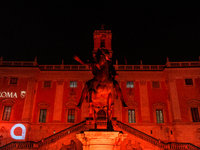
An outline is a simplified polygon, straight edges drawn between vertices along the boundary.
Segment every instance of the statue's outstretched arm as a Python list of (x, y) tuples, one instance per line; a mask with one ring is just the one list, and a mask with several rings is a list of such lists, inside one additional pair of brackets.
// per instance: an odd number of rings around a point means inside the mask
[(86, 63), (82, 61), (79, 57), (75, 55), (73, 58), (77, 61), (83, 65), (88, 65), (91, 70), (92, 70), (92, 64), (90, 63)]
[(73, 58), (77, 61), (83, 65), (87, 65), (77, 56), (75, 54)]

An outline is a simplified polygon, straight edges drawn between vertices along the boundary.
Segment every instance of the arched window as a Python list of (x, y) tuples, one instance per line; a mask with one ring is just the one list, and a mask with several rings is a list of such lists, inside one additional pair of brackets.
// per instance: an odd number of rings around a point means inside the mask
[(159, 123), (165, 123), (166, 121), (166, 104), (161, 102), (156, 102), (158, 103), (154, 103), (153, 106), (153, 112), (154, 122)]
[(12, 111), (14, 108), (15, 101), (11, 99), (5, 99), (1, 101), (1, 110), (0, 114), (2, 121), (7, 121), (11, 120), (13, 112), (12, 114)]
[(127, 101), (126, 103), (128, 107), (127, 107), (125, 111), (126, 111), (125, 114), (126, 112), (126, 117), (125, 118), (127, 123), (138, 123), (138, 103), (135, 101)]
[(66, 104), (66, 123), (76, 123), (77, 121), (77, 110), (78, 112), (77, 108), (78, 110), (77, 106), (77, 102), (75, 101), (68, 101)]
[(2, 120), (5, 121), (9, 121), (12, 107), (10, 106), (5, 106), (4, 108)]
[(189, 100), (187, 103), (188, 107), (188, 111), (190, 120), (192, 122), (200, 122), (200, 101), (198, 100)]
[(135, 123), (136, 122), (135, 117), (135, 109), (128, 109), (128, 123)]
[(49, 113), (50, 109), (50, 104), (46, 102), (43, 101), (43, 102), (38, 103), (37, 106), (38, 104), (38, 109), (37, 110), (38, 114), (37, 121), (41, 123), (45, 123), (48, 122)]
[(105, 47), (105, 39), (101, 39), (100, 47)]

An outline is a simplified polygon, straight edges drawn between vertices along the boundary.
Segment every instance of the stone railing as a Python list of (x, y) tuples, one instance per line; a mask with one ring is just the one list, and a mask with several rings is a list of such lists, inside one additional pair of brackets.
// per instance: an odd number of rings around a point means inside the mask
[(131, 134), (136, 136), (137, 137), (150, 143), (165, 150), (177, 150), (181, 149), (190, 150), (200, 150), (200, 148), (190, 143), (178, 143), (174, 142), (170, 143), (165, 143), (159, 140), (144, 133), (123, 123), (119, 121), (117, 121), (117, 123), (118, 127), (119, 127), (125, 131), (131, 133)]
[[(14, 67), (20, 66), (18, 67), (22, 66), (25, 67), (38, 66), (42, 71), (47, 70), (47, 71), (52, 70), (52, 71), (55, 70), (55, 71), (60, 70), (90, 70), (89, 66), (87, 65), (63, 65), (65, 64), (57, 65), (38, 65), (37, 61), (4, 61), (0, 60), (0, 66), (8, 66), (6, 67), (12, 66), (16, 66)], [(123, 71), (127, 70), (131, 71), (136, 70), (147, 70), (151, 71), (152, 70), (156, 70), (160, 71), (164, 70), (165, 67), (173, 67), (177, 68), (182, 67), (195, 67), (200, 66), (200, 61), (181, 62), (168, 62), (170, 61), (166, 62), (166, 65), (129, 65), (114, 65), (115, 69), (118, 71)]]
[(11, 142), (13, 143), (10, 143), (6, 145), (5, 145), (2, 147), (0, 147), (0, 150), (11, 150), (16, 148), (16, 142)]
[(121, 70), (163, 70), (165, 66), (166, 65), (114, 65), (116, 70), (120, 71)]
[(184, 149), (187, 150), (200, 150), (200, 148), (190, 143), (179, 143), (174, 142), (170, 143), (164, 143), (164, 147), (167, 147), (167, 149), (174, 150)]
[[(163, 70), (165, 66), (166, 65), (114, 65), (115, 69), (119, 71), (128, 70)], [(90, 70), (90, 68), (86, 65), (39, 65), (40, 70)]]
[(47, 71), (52, 70), (86, 70), (84, 71), (89, 70), (90, 70), (89, 66), (85, 65), (39, 65), (40, 70), (49, 70)]
[(200, 61), (192, 61), (190, 62), (167, 62), (166, 65), (168, 67), (191, 67), (200, 66)]
[(65, 136), (74, 132), (76, 132), (82, 129), (85, 129), (86, 121), (82, 121), (84, 122), (81, 122), (75, 125), (61, 131), (53, 135), (42, 140), (37, 143), (38, 147), (39, 148), (43, 146), (45, 146), (55, 142), (61, 138), (65, 137)]
[(34, 148), (35, 142), (29, 141), (25, 142), (13, 142), (3, 146), (4, 147), (0, 147), (0, 150), (7, 150), (22, 149), (30, 149)]
[(13, 142), (3, 146), (4, 147), (0, 147), (0, 150), (6, 150), (23, 149), (37, 149), (43, 146), (45, 146), (55, 142), (61, 138), (65, 137), (65, 136), (74, 132), (76, 132), (82, 129), (85, 129), (86, 121), (82, 121), (84, 122), (81, 122), (75, 125), (61, 131), (40, 141), (38, 142), (27, 141), (25, 142)]
[(22, 61), (24, 62), (20, 61), (0, 61), (0, 66), (9, 66), (7, 67), (12, 66), (21, 66), (25, 67), (36, 66), (38, 65), (36, 61)]

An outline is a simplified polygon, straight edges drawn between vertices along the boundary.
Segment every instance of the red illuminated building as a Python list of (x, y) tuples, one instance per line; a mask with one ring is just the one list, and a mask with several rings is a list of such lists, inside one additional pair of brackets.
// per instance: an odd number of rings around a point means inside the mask
[[(38, 65), (37, 60), (28, 62), (8, 61), (4, 61), (1, 57), (0, 65), (0, 149), (61, 149), (61, 147), (69, 147), (74, 144), (78, 150), (83, 148), (81, 142), (76, 138), (76, 134), (91, 127), (93, 125), (89, 115), (89, 104), (85, 100), (80, 110), (77, 106), (85, 83), (94, 77), (87, 65), (67, 65), (62, 63), (61, 65)], [(113, 126), (116, 131), (123, 131), (128, 137), (121, 143), (121, 150), (128, 150), (130, 147), (135, 148), (141, 147), (144, 149), (187, 149), (194, 150), (199, 149), (200, 145), (200, 61), (182, 62), (170, 62), (168, 59), (165, 65), (125, 65), (113, 64), (119, 76), (117, 79), (120, 85), (126, 103), (128, 107), (126, 108), (122, 107), (121, 101), (116, 98), (113, 110)], [(111, 46), (112, 36), (111, 30), (95, 30), (93, 34), (94, 44), (93, 57), (99, 47), (104, 47), (109, 50), (111, 59), (113, 51)], [(100, 112), (99, 119), (105, 117), (104, 112)], [(99, 127), (103, 126), (103, 121), (99, 120)]]

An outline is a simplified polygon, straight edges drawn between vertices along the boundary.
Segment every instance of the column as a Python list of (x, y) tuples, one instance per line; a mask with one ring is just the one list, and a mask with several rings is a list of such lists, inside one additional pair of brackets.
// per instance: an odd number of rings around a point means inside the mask
[(57, 80), (56, 90), (55, 99), (54, 105), (53, 120), (55, 122), (60, 122), (61, 120), (62, 110), (63, 96), (64, 90), (64, 86), (63, 82), (64, 84), (64, 79), (59, 79), (61, 80)]
[(34, 77), (30, 77), (28, 81), (27, 87), (25, 100), (24, 105), (22, 117), (22, 121), (31, 121), (31, 117), (33, 106), (35, 91), (37, 83), (37, 79)]
[(172, 116), (173, 122), (180, 122), (181, 120), (181, 116), (179, 102), (177, 90), (175, 79), (176, 78), (170, 78), (167, 80), (169, 92), (170, 97), (170, 101)]
[(146, 81), (140, 81), (139, 88), (140, 92), (140, 96), (141, 110), (142, 121), (143, 123), (146, 122), (150, 122), (150, 118), (149, 103), (148, 96), (147, 85)]

